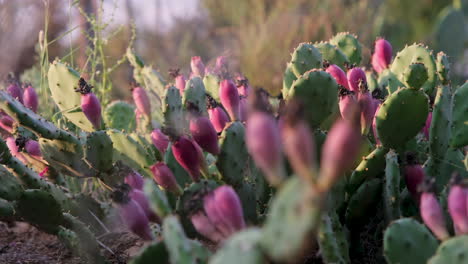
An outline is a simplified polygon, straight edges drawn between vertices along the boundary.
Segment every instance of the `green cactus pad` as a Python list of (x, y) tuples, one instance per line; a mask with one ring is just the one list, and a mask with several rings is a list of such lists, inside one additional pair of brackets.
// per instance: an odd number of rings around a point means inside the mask
[(197, 76), (196, 76), (187, 81), (182, 101), (184, 106), (187, 106), (187, 103), (190, 102), (194, 104), (198, 107), (199, 111), (205, 115), (207, 115), (206, 104), (206, 100), (205, 87), (201, 78)]
[(324, 71), (316, 70), (312, 70), (305, 73), (294, 82), (287, 98), (296, 98), (302, 101), (303, 104), (307, 106), (305, 109), (305, 116), (311, 126), (316, 128), (333, 113), (336, 107), (338, 98), (338, 85), (332, 76)]
[(157, 186), (153, 180), (146, 180), (145, 183), (144, 187), (144, 191), (147, 196), (150, 203), (151, 208), (153, 209), (160, 218), (163, 218), (171, 213), (172, 213), (172, 209), (170, 205), (166, 195), (164, 191), (159, 188), (159, 186)]
[(380, 201), (382, 186), (382, 180), (378, 178), (375, 178), (370, 180), (363, 183), (350, 198), (346, 210), (345, 217), (347, 225), (352, 226), (358, 226), (367, 220), (372, 213), (376, 208), (376, 206)]
[(349, 254), (349, 245), (346, 239), (344, 231), (339, 221), (339, 216), (334, 212), (332, 211), (327, 214), (322, 215), (320, 229), (318, 233), (318, 241), (322, 258), (325, 263), (350, 263)]
[(450, 82), (450, 64), (447, 55), (443, 52), (439, 52), (437, 55), (436, 62), (437, 74), (439, 79), (443, 85), (448, 85)]
[(289, 93), (289, 91), (294, 81), (298, 79), (297, 78), (295, 74), (293, 73), (292, 69), (292, 65), (289, 63), (288, 63), (284, 73), (283, 76), (283, 84), (282, 93), (283, 99), (287, 100)]
[(225, 182), (233, 186), (240, 186), (244, 181), (242, 173), (246, 165), (247, 161), (248, 152), (244, 141), (245, 129), (241, 122), (231, 122), (223, 131), (219, 140), (221, 150), (217, 160), (216, 165), (222, 176)]
[(129, 134), (129, 136), (144, 148), (149, 155), (154, 156), (152, 157), (159, 161), (162, 160), (162, 156), (158, 149), (156, 148), (152, 142), (151, 137), (151, 136), (147, 134), (145, 135), (138, 133), (133, 133)]
[(463, 177), (468, 177), (468, 171), (464, 169), (463, 161), (464, 157), (463, 153), (459, 150), (454, 148), (448, 148), (446, 153), (444, 157), (440, 159), (437, 159), (430, 157), (423, 166), (427, 175), (431, 176), (436, 178), (436, 186), (439, 190), (443, 189), (446, 184), (449, 183), (451, 176), (453, 172), (457, 172)]
[[(300, 259), (307, 250), (314, 242), (314, 235), (318, 228), (320, 223), (320, 219), (321, 209), (316, 198), (310, 198), (308, 186), (301, 181), (298, 177), (291, 177), (282, 187), (275, 196), (270, 207), (268, 215), (264, 225), (260, 245), (269, 258), (275, 262), (285, 262)], [(285, 228), (285, 226), (294, 226), (294, 228)]]
[(428, 76), (427, 81), (423, 84), (422, 88), (428, 95), (432, 95), (437, 81), (436, 68), (435, 61), (431, 51), (427, 48), (420, 44), (413, 44), (413, 45), (405, 47), (402, 51), (398, 52), (390, 68), (390, 69), (401, 82), (405, 82), (405, 78), (403, 74), (411, 64), (416, 63), (423, 63), (427, 70)]
[(424, 125), (428, 114), (428, 97), (421, 91), (405, 88), (397, 91), (389, 96), (381, 106), (379, 110), (376, 114), (376, 122), (378, 135), (383, 146), (396, 149), (403, 146), (408, 141), (412, 138), (417, 135)]
[(88, 134), (86, 139), (85, 152), (84, 154), (85, 158), (94, 169), (103, 172), (109, 171), (112, 167), (112, 160), (113, 144), (111, 140), (107, 134), (103, 131), (98, 131)]
[(328, 42), (318, 42), (320, 43), (315, 43), (314, 46), (319, 50), (322, 55), (322, 59), (327, 61), (331, 64), (334, 64), (338, 66), (344, 70), (346, 70), (344, 66), (346, 63), (350, 63), (347, 57), (337, 46), (333, 45)]
[(387, 69), (386, 69), (379, 75), (378, 79), (378, 83), (379, 87), (381, 87), (384, 94), (386, 95), (391, 94), (396, 91), (401, 87), (402, 87), (406, 86), (398, 79), (394, 73)]
[(84, 161), (84, 155), (81, 143), (80, 145), (79, 145), (56, 139), (52, 140), (41, 138), (39, 141), (40, 147), (43, 154), (43, 158), (52, 166), (58, 171), (64, 174), (76, 177), (93, 177), (97, 175), (98, 171), (90, 167), (90, 165)]
[(439, 246), (437, 250), (436, 255), (429, 260), (428, 264), (444, 264), (448, 263), (453, 264), (462, 264), (468, 262), (467, 256), (468, 248), (468, 235), (461, 235), (463, 236), (458, 236), (445, 241)]
[(184, 117), (183, 109), (182, 105), (182, 101), (179, 90), (175, 86), (170, 86), (165, 90), (165, 94), (163, 98), (163, 106), (164, 126), (173, 128), (177, 131), (181, 131), (185, 130), (188, 125)]
[(130, 166), (135, 169), (140, 173), (145, 175), (152, 178), (152, 174), (149, 167), (157, 162), (153, 154), (147, 152), (146, 149), (128, 135), (116, 130), (107, 130), (106, 132), (109, 136), (113, 143), (113, 161), (122, 160)]
[(451, 97), (450, 87), (446, 86), (439, 86), (438, 85), (432, 113), (432, 119), (430, 128), (429, 139), (429, 145), (430, 155), (435, 158), (439, 159), (443, 159), (447, 151), (449, 138), (450, 138), (451, 131), (450, 122), (452, 118), (452, 112)]
[(78, 143), (78, 139), (70, 133), (64, 130), (59, 129), (53, 124), (22, 105), (20, 102), (14, 99), (8, 94), (4, 91), (0, 91), (0, 108), (17, 121), (23, 126), (29, 129), (41, 137), (51, 139), (61, 139), (66, 141)]
[(80, 74), (71, 68), (57, 60), (49, 65), (48, 78), (48, 82), (52, 97), (62, 113), (68, 119), (76, 126), (86, 131), (94, 131), (93, 125), (84, 114), (81, 109), (81, 94), (74, 91), (78, 87), (78, 83), (80, 76)]
[(64, 222), (63, 226), (66, 228), (60, 227), (58, 236), (65, 244), (69, 246), (69, 249), (77, 255), (85, 259), (87, 263), (100, 264), (105, 264), (106, 262), (101, 254), (100, 250), (100, 246), (96, 238), (93, 233), (89, 230), (87, 226), (77, 218), (67, 213), (63, 213)]
[(297, 48), (293, 51), (291, 62), (291, 69), (294, 74), (298, 78), (303, 74), (308, 71), (312, 69), (317, 69), (322, 67), (322, 56), (319, 50), (311, 43), (304, 43), (299, 44)]
[(134, 113), (135, 108), (134, 106), (125, 102), (121, 101), (113, 101), (105, 109), (103, 117), (107, 127), (119, 130), (127, 131), (131, 132), (135, 130), (136, 126), (135, 111)]
[(409, 65), (407, 69), (403, 72), (403, 78), (408, 88), (416, 89), (420, 89), (425, 82), (427, 81), (428, 77), (428, 73), (426, 68), (423, 63), (414, 63), (410, 65)]
[(251, 264), (266, 263), (266, 260), (261, 251), (258, 245), (261, 238), (261, 230), (257, 228), (251, 228), (239, 232), (230, 237), (216, 253), (210, 260), (209, 264), (238, 264), (236, 263)]
[(401, 214), (400, 207), (400, 167), (399, 167), (397, 154), (391, 149), (386, 155), (385, 160), (386, 160), (385, 175), (385, 180), (384, 185), (383, 192), (384, 210), (385, 208), (384, 214), (387, 222), (400, 218)]
[(450, 147), (462, 147), (468, 145), (468, 87), (468, 83), (464, 84), (455, 91), (453, 98), (452, 135), (450, 141)]
[(462, 10), (453, 7), (449, 5), (440, 12), (437, 18), (435, 25), (434, 43), (436, 50), (445, 52), (451, 57), (455, 59), (461, 57), (465, 49), (465, 45), (466, 39), (465, 37), (467, 29), (464, 15)]
[(157, 260), (159, 264), (160, 263), (169, 263), (169, 254), (165, 246), (163, 241), (157, 241), (147, 246), (141, 250), (137, 256), (132, 259), (129, 263), (132, 264), (154, 264), (155, 260)]
[(11, 202), (8, 201), (0, 198), (0, 221), (12, 221), (14, 218), (15, 214), (15, 210)]
[(64, 224), (64, 219), (62, 215), (62, 210), (60, 204), (55, 200), (53, 196), (46, 191), (33, 189), (35, 190), (28, 190), (24, 191), (17, 201), (16, 208), (17, 213), (25, 220), (42, 230), (52, 234), (57, 233), (59, 225)]
[[(366, 76), (368, 88), (371, 93), (375, 90), (378, 89), (380, 89), (379, 86), (377, 79), (375, 75), (372, 71), (366, 71)], [(383, 95), (385, 98), (386, 94), (386, 93), (384, 93)], [(384, 90), (381, 91), (384, 92)]]
[(388, 150), (380, 145), (367, 156), (365, 157), (353, 172), (350, 177), (347, 185), (347, 189), (348, 193), (353, 194), (364, 181), (374, 178), (384, 171), (385, 165), (385, 156)]
[(362, 57), (361, 52), (362, 54), (362, 46), (355, 35), (345, 32), (341, 32), (336, 35), (329, 40), (330, 43), (336, 46), (341, 50), (344, 55), (346, 55), (349, 60), (350, 63), (359, 65), (361, 61)]
[[(425, 264), (430, 257), (434, 255), (438, 245), (437, 241), (426, 227), (415, 220), (410, 218), (403, 218), (393, 222), (385, 231), (384, 236), (384, 256), (389, 264)], [(452, 262), (444, 262), (448, 264)]]
[(169, 253), (170, 262), (173, 263), (183, 264), (200, 263), (207, 263), (210, 256), (210, 252), (199, 243), (196, 241), (188, 239), (185, 234), (180, 223), (176, 216), (169, 216), (164, 219), (163, 226), (163, 233), (164, 241), (166, 248)]
[(205, 87), (207, 93), (217, 101), (219, 102), (220, 99), (219, 94), (220, 81), (219, 77), (213, 74), (206, 74), (203, 79), (203, 83)]
[(0, 198), (8, 201), (12, 201), (17, 199), (19, 198), (21, 194), (23, 189), (21, 185), (17, 179), (7, 170), (2, 166), (0, 166)]

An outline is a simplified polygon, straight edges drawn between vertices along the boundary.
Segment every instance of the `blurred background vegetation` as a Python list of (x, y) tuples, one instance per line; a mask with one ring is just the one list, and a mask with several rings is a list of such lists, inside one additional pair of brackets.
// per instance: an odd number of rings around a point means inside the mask
[(111, 99), (129, 99), (129, 86), (132, 70), (123, 56), (128, 46), (132, 46), (145, 62), (152, 65), (168, 78), (167, 70), (171, 68), (181, 68), (184, 74), (188, 76), (190, 57), (200, 55), (207, 64), (212, 64), (218, 55), (227, 55), (230, 60), (230, 68), (246, 75), (254, 86), (261, 86), (276, 95), (281, 90), (283, 70), (290, 59), (290, 53), (299, 42), (326, 40), (338, 32), (347, 31), (357, 34), (364, 47), (364, 66), (368, 66), (373, 41), (379, 36), (389, 39), (394, 48), (394, 53), (403, 48), (406, 43), (421, 42), (428, 44), (437, 51), (441, 49), (446, 50), (456, 64), (455, 74), (460, 79), (465, 79), (467, 74), (465, 56), (466, 30), (465, 21), (468, 13), (463, 0), (247, 0), (28, 0), (0, 0), (0, 78), (4, 79), (9, 71), (39, 86), (48, 62), (58, 57), (68, 62), (84, 75), (104, 87), (99, 95)]

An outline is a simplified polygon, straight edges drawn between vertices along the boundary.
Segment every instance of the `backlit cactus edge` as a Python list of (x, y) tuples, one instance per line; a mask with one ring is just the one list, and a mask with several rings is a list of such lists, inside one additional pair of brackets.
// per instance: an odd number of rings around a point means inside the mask
[[(466, 263), (468, 256), (468, 198), (466, 150), (468, 143), (468, 84), (458, 86), (450, 82), (450, 66), (444, 53), (435, 54), (424, 45), (414, 44), (393, 55), (391, 44), (384, 39), (376, 39), (369, 68), (362, 68), (362, 46), (354, 34), (340, 33), (324, 43), (299, 43), (286, 67), (281, 98), (272, 97), (262, 89), (253, 89), (244, 76), (230, 72), (227, 57), (219, 57), (212, 68), (206, 67), (200, 57), (192, 57), (190, 76), (186, 77), (177, 70), (170, 71), (171, 81), (167, 81), (131, 51), (127, 50), (127, 58), (134, 69), (133, 105), (122, 101), (113, 102), (102, 109), (92, 87), (72, 69), (57, 60), (50, 65), (48, 76), (50, 93), (62, 116), (73, 124), (75, 134), (65, 126), (52, 123), (37, 114), (38, 100), (34, 88), (26, 85), (22, 88), (12, 80), (0, 94), (2, 140), (0, 144), (0, 219), (27, 221), (44, 231), (56, 235), (75, 252), (90, 263), (105, 263), (96, 238), (104, 232), (101, 222), (108, 217), (110, 202), (120, 215), (121, 224), (149, 243), (140, 254), (132, 259), (133, 263), (300, 263), (313, 256), (321, 258), (324, 263), (350, 263), (360, 241), (356, 239), (364, 226), (373, 221), (383, 225), (383, 255), (388, 263)], [(99, 197), (68, 187), (70, 177), (93, 178), (105, 187)], [(160, 227), (162, 233), (155, 233), (150, 226), (151, 221)]]

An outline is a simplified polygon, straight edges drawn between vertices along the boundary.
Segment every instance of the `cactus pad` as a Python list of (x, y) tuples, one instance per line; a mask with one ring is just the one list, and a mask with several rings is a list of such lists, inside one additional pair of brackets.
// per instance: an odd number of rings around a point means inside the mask
[(381, 173), (383, 173), (385, 164), (385, 154), (387, 153), (387, 149), (381, 146), (379, 146), (369, 154), (369, 155), (365, 157), (353, 172), (350, 177), (347, 186), (347, 191), (352, 195), (364, 181), (377, 177)]
[(103, 131), (97, 131), (89, 134), (86, 139), (85, 152), (85, 158), (94, 169), (103, 172), (109, 171), (112, 167), (112, 160), (113, 144), (111, 140), (107, 134)]
[(220, 80), (217, 75), (211, 74), (206, 74), (203, 79), (203, 83), (205, 87), (207, 93), (217, 101), (219, 101), (220, 100), (219, 93)]
[(383, 146), (390, 148), (397, 148), (401, 147), (418, 133), (425, 124), (428, 113), (428, 97), (421, 91), (404, 88), (406, 89), (401, 89), (387, 97), (385, 101), (381, 106), (379, 110), (376, 114), (376, 122), (378, 135)]
[(390, 69), (401, 82), (405, 82), (405, 78), (403, 73), (407, 70), (410, 65), (414, 63), (423, 63), (427, 70), (428, 77), (427, 81), (423, 84), (422, 88), (428, 95), (432, 95), (437, 81), (436, 68), (435, 61), (431, 51), (427, 48), (420, 44), (413, 44), (413, 45), (405, 47), (402, 51), (398, 52), (393, 62), (390, 67)]
[(261, 230), (256, 228), (250, 228), (252, 229), (247, 229), (235, 234), (225, 242), (224, 241), (223, 247), (219, 249), (216, 253), (210, 260), (210, 264), (231, 264), (241, 263), (250, 264), (265, 263), (266, 261), (258, 245), (261, 237)]
[(164, 119), (164, 126), (173, 128), (177, 131), (181, 131), (185, 130), (188, 125), (184, 117), (183, 109), (182, 105), (182, 101), (179, 90), (175, 86), (170, 86), (165, 90), (165, 94), (163, 98), (163, 103), (162, 108)]
[(19, 198), (21, 194), (23, 189), (21, 185), (15, 177), (7, 170), (2, 166), (0, 166), (0, 198), (9, 201), (15, 200)]
[(448, 58), (446, 54), (442, 52), (438, 52), (436, 60), (437, 73), (439, 80), (443, 83), (441, 84), (446, 85), (450, 83), (450, 66)]
[[(394, 222), (385, 230), (384, 237), (384, 256), (389, 264), (425, 264), (430, 257), (435, 253), (438, 243), (429, 230), (425, 226), (410, 218), (403, 218)], [(448, 264), (452, 262), (444, 262)]]
[(453, 98), (453, 108), (452, 131), (452, 135), (450, 141), (450, 147), (462, 147), (468, 145), (468, 86), (467, 82), (455, 91)]
[(160, 263), (169, 263), (169, 254), (163, 242), (164, 241), (156, 241), (142, 249), (140, 253), (135, 258), (130, 261), (130, 264), (153, 264), (156, 260)]
[(146, 180), (145, 183), (144, 187), (144, 191), (150, 203), (151, 208), (153, 209), (160, 218), (163, 218), (168, 215), (172, 212), (172, 209), (169, 203), (166, 195), (164, 191), (163, 191), (157, 186), (153, 180)]
[(362, 46), (359, 42), (356, 36), (352, 34), (344, 32), (340, 33), (339, 33), (333, 37), (329, 40), (330, 43), (336, 46), (341, 50), (344, 55), (346, 55), (349, 60), (350, 64), (360, 64), (362, 57), (361, 52), (362, 54)]
[(289, 92), (290, 89), (294, 81), (298, 79), (297, 78), (296, 76), (292, 71), (292, 66), (289, 62), (288, 64), (283, 75), (283, 82), (282, 95), (285, 100), (288, 98)]
[(443, 159), (447, 151), (448, 145), (448, 141), (450, 137), (451, 131), (450, 122), (452, 119), (452, 112), (451, 97), (450, 87), (446, 86), (439, 86), (438, 85), (432, 113), (432, 119), (430, 128), (429, 139), (429, 145), (430, 155), (435, 158), (439, 159)]
[(310, 70), (313, 69), (321, 68), (322, 64), (322, 56), (319, 50), (311, 43), (301, 43), (294, 51), (292, 55), (291, 63), (291, 67), (292, 71), (295, 75), (298, 79), (301, 75)]
[(359, 226), (363, 222), (368, 219), (372, 211), (375, 211), (376, 204), (380, 202), (381, 193), (382, 187), (382, 180), (378, 178), (375, 178), (370, 180), (363, 183), (350, 198), (346, 210), (345, 217), (347, 225), (352, 226)]
[(187, 103), (190, 102), (196, 105), (201, 112), (205, 115), (207, 115), (206, 108), (206, 102), (205, 87), (201, 78), (197, 76), (196, 76), (187, 81), (184, 93), (183, 99), (182, 101), (184, 106), (187, 106)]
[(427, 69), (426, 68), (423, 63), (414, 63), (410, 65), (409, 65), (407, 69), (403, 72), (403, 78), (405, 82), (408, 86), (408, 88), (416, 89), (420, 89), (425, 82), (427, 81), (428, 77)]
[(321, 223), (320, 228), (318, 235), (318, 239), (320, 250), (324, 263), (350, 263), (349, 254), (349, 245), (346, 239), (344, 231), (339, 221), (339, 216), (334, 212), (332, 211), (327, 214), (322, 215)]
[(135, 111), (134, 113), (135, 108), (134, 106), (122, 101), (114, 101), (108, 105), (105, 110), (103, 117), (107, 127), (119, 130), (129, 131), (130, 132), (135, 130), (136, 126)]
[(440, 12), (435, 25), (435, 30), (434, 43), (436, 50), (443, 51), (447, 53), (450, 57), (454, 58), (458, 58), (462, 55), (465, 48), (465, 43), (466, 39), (465, 37), (467, 28), (466, 26), (465, 17), (462, 10), (453, 7), (449, 5)]
[(333, 45), (328, 42), (318, 42), (320, 43), (315, 43), (314, 46), (319, 50), (322, 55), (322, 59), (327, 61), (331, 64), (334, 64), (340, 67), (344, 70), (345, 70), (344, 64), (349, 63), (349, 61), (347, 57), (337, 46)]
[(385, 179), (385, 183), (383, 191), (384, 210), (385, 217), (388, 222), (397, 219), (401, 216), (400, 205), (400, 171), (397, 154), (391, 149), (386, 156)]
[(305, 73), (294, 82), (287, 98), (296, 98), (302, 101), (303, 104), (307, 106), (305, 109), (305, 116), (308, 121), (310, 126), (316, 128), (325, 120), (332, 115), (337, 104), (338, 96), (338, 86), (334, 78), (329, 74), (323, 71), (317, 70), (312, 70)]

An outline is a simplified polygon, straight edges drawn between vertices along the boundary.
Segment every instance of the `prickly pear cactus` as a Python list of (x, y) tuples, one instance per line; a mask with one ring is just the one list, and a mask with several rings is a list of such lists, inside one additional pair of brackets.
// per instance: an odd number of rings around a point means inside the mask
[(379, 146), (363, 159), (356, 169), (354, 170), (349, 179), (347, 186), (347, 191), (351, 194), (355, 192), (358, 188), (364, 181), (369, 180), (376, 177), (381, 173), (383, 173), (383, 169), (385, 164), (385, 156), (387, 152), (387, 149), (381, 146)]
[(23, 188), (17, 179), (7, 170), (2, 166), (0, 166), (0, 182), (3, 184), (0, 184), (0, 198), (8, 201), (12, 201), (18, 199), (20, 196), (22, 192)]
[(420, 89), (425, 82), (427, 81), (428, 77), (428, 73), (426, 68), (423, 63), (414, 63), (410, 65), (409, 65), (407, 69), (403, 72), (403, 78), (408, 88), (416, 89)]
[(448, 85), (450, 82), (450, 66), (449, 61), (447, 55), (443, 52), (439, 52), (437, 55), (436, 62), (437, 74), (439, 79), (443, 85)]
[(151, 264), (155, 262), (155, 260), (156, 260), (161, 263), (169, 263), (169, 254), (165, 246), (163, 241), (156, 241), (142, 249), (140, 253), (135, 258), (131, 260), (130, 264)]
[(385, 179), (384, 184), (383, 195), (384, 207), (385, 209), (384, 214), (387, 222), (397, 219), (401, 216), (400, 205), (400, 171), (397, 154), (391, 149), (386, 155)]
[(294, 81), (298, 79), (297, 78), (295, 74), (294, 74), (292, 70), (292, 66), (289, 62), (288, 64), (283, 75), (283, 82), (282, 95), (284, 99), (287, 99), (289, 94), (289, 91)]
[(370, 212), (380, 200), (382, 188), (382, 180), (378, 178), (375, 178), (370, 180), (363, 183), (350, 198), (346, 210), (345, 216), (346, 222), (348, 226), (358, 226), (367, 220), (370, 214)]
[(328, 42), (318, 42), (320, 43), (315, 43), (314, 46), (319, 50), (322, 55), (322, 60), (327, 61), (331, 64), (335, 64), (345, 70), (344, 64), (349, 63), (349, 61), (347, 57), (337, 46), (333, 45)]
[(379, 75), (378, 79), (378, 83), (379, 87), (382, 87), (382, 90), (386, 96), (386, 94), (391, 94), (397, 91), (400, 87), (404, 87), (405, 85), (397, 78), (395, 74), (388, 69), (386, 69)]
[(135, 111), (134, 113), (135, 107), (125, 102), (121, 101), (115, 101), (108, 104), (103, 114), (103, 117), (107, 127), (115, 129), (120, 130), (131, 132), (135, 130), (136, 126)]
[[(309, 192), (308, 187), (297, 177), (292, 177), (283, 185), (274, 198), (270, 206), (269, 213), (263, 228), (261, 241), (260, 242), (261, 247), (265, 252), (269, 258), (276, 262), (287, 262), (294, 259), (300, 259), (307, 248), (313, 244), (313, 235), (316, 233), (320, 223), (321, 207), (321, 202), (319, 202), (319, 197), (315, 197)], [(290, 225), (295, 228), (283, 228)]]
[[(425, 264), (430, 257), (434, 255), (438, 246), (438, 242), (427, 228), (413, 219), (409, 218), (403, 218), (394, 222), (385, 230), (384, 237), (384, 256), (389, 264)], [(453, 262), (444, 262), (448, 264)]]
[(15, 214), (15, 210), (12, 204), (8, 201), (0, 198), (0, 221), (10, 221), (14, 220)]
[(467, 28), (466, 26), (465, 17), (462, 10), (458, 8), (449, 5), (440, 12), (435, 25), (434, 43), (436, 50), (445, 51), (450, 57), (454, 58), (453, 61), (457, 58), (461, 56), (465, 48), (465, 38), (459, 36), (465, 36)]
[(220, 81), (219, 77), (213, 74), (206, 74), (203, 79), (203, 83), (205, 87), (207, 93), (217, 101), (219, 102), (220, 99), (219, 94), (219, 86)]
[(349, 252), (349, 245), (342, 227), (338, 216), (335, 212), (332, 211), (327, 214), (322, 215), (320, 229), (318, 233), (318, 240), (321, 254), (323, 259), (325, 263), (350, 263)]
[(206, 102), (205, 87), (201, 78), (197, 76), (198, 77), (193, 77), (189, 80), (187, 81), (182, 101), (184, 106), (187, 106), (187, 103), (190, 102), (196, 105), (201, 112), (205, 115), (207, 115), (206, 108)]
[(461, 235), (463, 236), (458, 236), (445, 241), (441, 244), (437, 250), (436, 255), (429, 260), (428, 264), (436, 264), (449, 263), (458, 264), (467, 263), (467, 257), (466, 253), (468, 250), (468, 235)]
[(98, 171), (105, 172), (109, 171), (113, 167), (112, 160), (113, 144), (111, 140), (107, 134), (103, 131), (97, 131), (91, 133), (87, 135), (85, 148), (84, 155), (86, 160), (88, 161), (92, 168)]
[(145, 183), (144, 187), (144, 191), (148, 198), (150, 202), (150, 207), (155, 211), (158, 216), (162, 218), (172, 213), (172, 211), (173, 211), (166, 195), (152, 180), (146, 180)]
[(466, 114), (468, 109), (468, 84), (467, 82), (455, 91), (453, 98), (453, 112), (452, 131), (452, 135), (450, 141), (450, 147), (462, 147), (468, 145), (468, 128), (467, 124), (468, 120), (468, 115)]
[(450, 124), (452, 119), (452, 107), (450, 87), (448, 86), (438, 86), (436, 96), (434, 103), (432, 114), (432, 120), (430, 128), (429, 139), (429, 148), (431, 156), (437, 158), (443, 158), (447, 151), (448, 145), (448, 141), (451, 135), (451, 128)]
[(350, 64), (360, 64), (362, 57), (361, 52), (362, 54), (362, 46), (359, 42), (356, 36), (347, 32), (341, 32), (343, 33), (339, 33), (329, 40), (330, 43), (336, 46), (341, 50), (344, 55), (346, 55), (349, 60)]
[(424, 127), (427, 117), (429, 108), (427, 96), (421, 91), (405, 88), (403, 88), (394, 93), (389, 95), (376, 114), (376, 122), (378, 135), (383, 146), (397, 149), (403, 147), (405, 143), (415, 136)]
[(405, 81), (404, 73), (412, 63), (423, 63), (427, 70), (428, 78), (422, 86), (423, 90), (429, 95), (433, 95), (433, 93), (437, 80), (436, 67), (434, 58), (432, 52), (426, 47), (420, 44), (413, 44), (413, 45), (405, 47), (402, 51), (398, 52), (393, 62), (390, 67), (391, 72), (393, 72), (400, 81), (404, 83)]
[(319, 50), (311, 43), (301, 43), (294, 51), (292, 55), (291, 64), (291, 69), (294, 74), (298, 78), (303, 74), (308, 71), (312, 69), (321, 68), (322, 64), (322, 56)]
[(312, 70), (305, 73), (294, 82), (289, 93), (288, 98), (295, 98), (301, 100), (303, 104), (307, 106), (304, 110), (306, 119), (312, 127), (316, 128), (333, 113), (337, 103), (338, 86), (334, 78), (329, 74), (320, 70)]
[(177, 131), (183, 131), (187, 126), (184, 116), (182, 102), (182, 98), (180, 97), (180, 93), (178, 89), (174, 86), (170, 86), (165, 90), (165, 94), (163, 98), (163, 105), (162, 109), (164, 118), (164, 126), (173, 128)]
[(241, 263), (250, 264), (265, 263), (266, 260), (259, 246), (259, 242), (261, 238), (261, 230), (257, 228), (250, 228), (237, 233), (227, 240), (223, 245), (210, 260), (209, 264), (230, 264)]
[(182, 227), (179, 222), (176, 216), (169, 216), (164, 219), (163, 226), (163, 235), (165, 243), (169, 256), (171, 263), (189, 264), (203, 263), (207, 263), (211, 253), (198, 242), (187, 238)]
[(56, 60), (49, 67), (48, 75), (49, 85), (52, 97), (55, 102), (64, 116), (72, 122), (76, 126), (86, 131), (94, 131), (93, 125), (91, 123), (84, 114), (81, 109), (81, 94), (74, 91), (78, 86), (78, 81), (80, 77), (79, 73), (61, 62)]

